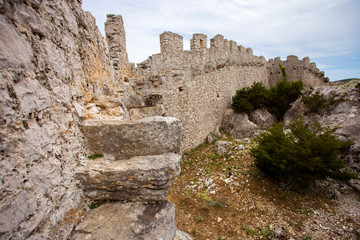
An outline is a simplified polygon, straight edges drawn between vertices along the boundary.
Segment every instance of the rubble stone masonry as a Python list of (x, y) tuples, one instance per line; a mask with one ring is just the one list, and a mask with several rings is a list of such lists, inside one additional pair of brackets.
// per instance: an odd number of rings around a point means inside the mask
[(207, 35), (195, 33), (190, 42), (190, 51), (183, 51), (183, 40), (180, 35), (170, 32), (164, 32), (160, 37), (161, 53), (153, 55), (138, 65), (136, 73), (133, 77), (133, 81), (140, 86), (145, 94), (149, 92), (162, 96), (161, 111), (162, 116), (172, 116), (180, 119), (185, 129), (184, 139), (181, 146), (183, 151), (198, 145), (203, 142), (209, 133), (219, 127), (225, 109), (231, 106), (232, 97), (238, 89), (249, 86), (254, 82), (261, 82), (268, 87), (274, 85), (280, 76), (279, 61), (287, 68), (291, 80), (297, 80), (302, 79), (307, 85), (319, 85), (324, 84), (323, 75), (316, 67), (315, 63), (310, 63), (308, 57), (300, 61), (294, 56), (289, 56), (287, 61), (282, 61), (278, 58), (267, 62), (264, 57), (254, 56), (251, 48), (245, 48), (234, 41), (225, 39), (222, 35), (217, 35), (210, 40), (210, 48), (207, 48)]

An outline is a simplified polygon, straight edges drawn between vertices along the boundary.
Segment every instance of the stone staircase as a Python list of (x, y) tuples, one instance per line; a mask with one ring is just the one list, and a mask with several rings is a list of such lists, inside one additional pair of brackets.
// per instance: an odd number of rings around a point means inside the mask
[(179, 120), (175, 118), (155, 116), (133, 121), (122, 121), (107, 119), (100, 120), (90, 119), (84, 121), (82, 128), (90, 150), (104, 156), (97, 159), (89, 159), (85, 165), (79, 168), (76, 174), (82, 185), (85, 195), (93, 200), (106, 200), (111, 201), (95, 209), (91, 210), (84, 220), (77, 226), (71, 239), (124, 239), (129, 240), (152, 239), (173, 240), (176, 233), (175, 208), (173, 204), (166, 201), (169, 186), (180, 172), (180, 161), (179, 148), (183, 133), (183, 129)]

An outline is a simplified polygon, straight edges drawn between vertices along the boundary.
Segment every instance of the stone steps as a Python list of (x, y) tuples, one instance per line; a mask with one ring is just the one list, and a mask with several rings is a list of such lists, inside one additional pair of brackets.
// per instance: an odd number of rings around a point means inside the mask
[(176, 226), (174, 205), (165, 200), (170, 185), (180, 173), (180, 163), (181, 157), (178, 153), (183, 134), (183, 129), (179, 120), (175, 118), (155, 116), (135, 121), (122, 121), (105, 119), (101, 120), (90, 119), (83, 122), (82, 129), (89, 148), (93, 153), (104, 154), (101, 158), (89, 160), (82, 166), (77, 169), (76, 174), (77, 178), (83, 186), (84, 194), (92, 200), (104, 200), (119, 201), (107, 203), (89, 212), (87, 216), (76, 228), (71, 239), (125, 239), (129, 240), (154, 239), (173, 240), (176, 233)]

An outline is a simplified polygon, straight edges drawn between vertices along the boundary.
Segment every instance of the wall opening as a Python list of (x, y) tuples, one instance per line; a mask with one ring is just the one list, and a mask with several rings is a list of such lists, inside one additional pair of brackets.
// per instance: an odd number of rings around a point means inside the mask
[(200, 40), (200, 48), (203, 48), (204, 46), (204, 42), (201, 38)]

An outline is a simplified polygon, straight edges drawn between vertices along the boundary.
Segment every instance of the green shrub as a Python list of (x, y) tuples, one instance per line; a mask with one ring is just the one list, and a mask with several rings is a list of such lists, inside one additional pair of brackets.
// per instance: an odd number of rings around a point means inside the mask
[(339, 157), (341, 151), (350, 146), (350, 142), (345, 142), (338, 139), (334, 133), (336, 129), (327, 127), (322, 128), (319, 123), (314, 123), (306, 127), (303, 119), (299, 119), (290, 124), (290, 132), (285, 134), (282, 123), (277, 123), (267, 131), (259, 135), (256, 140), (258, 144), (250, 150), (251, 155), (255, 158), (255, 165), (268, 176), (284, 182), (296, 187), (306, 187), (314, 180), (323, 178), (326, 176), (336, 176), (340, 170), (344, 166), (344, 162)]
[(236, 94), (232, 99), (232, 107), (234, 111), (240, 113), (240, 112), (244, 112), (248, 113), (252, 111), (263, 107), (264, 105), (267, 93), (267, 90), (264, 85), (260, 82), (254, 82), (251, 87), (246, 87), (239, 90), (237, 90)]
[(307, 113), (319, 113), (323, 110), (329, 107), (329, 104), (324, 96), (324, 94), (322, 94), (318, 91), (314, 94), (313, 94), (306, 96), (302, 96), (302, 101), (309, 110), (308, 109)]
[(282, 76), (276, 84), (276, 86), (269, 89), (266, 89), (264, 85), (260, 82), (253, 83), (251, 87), (248, 87), (237, 90), (236, 95), (232, 99), (232, 107), (234, 111), (239, 113), (244, 112), (249, 113), (254, 110), (264, 107), (268, 108), (268, 111), (276, 116), (277, 120), (281, 121), (286, 111), (290, 108), (292, 103), (301, 95), (301, 91), (303, 87), (302, 81), (290, 82), (287, 81), (288, 76), (286, 73), (286, 68), (279, 64), (281, 70)]
[(288, 77), (284, 77), (284, 78), (277, 82), (275, 87), (272, 87), (268, 92), (266, 101), (266, 106), (269, 112), (275, 115), (278, 121), (282, 121), (284, 115), (288, 109), (290, 109), (292, 103), (298, 99), (301, 95), (301, 91), (303, 88), (303, 82), (301, 81), (289, 82), (285, 79)]
[(89, 159), (94, 159), (92, 160), (96, 159), (104, 157), (103, 156), (103, 154), (96, 153), (93, 155), (88, 156)]

